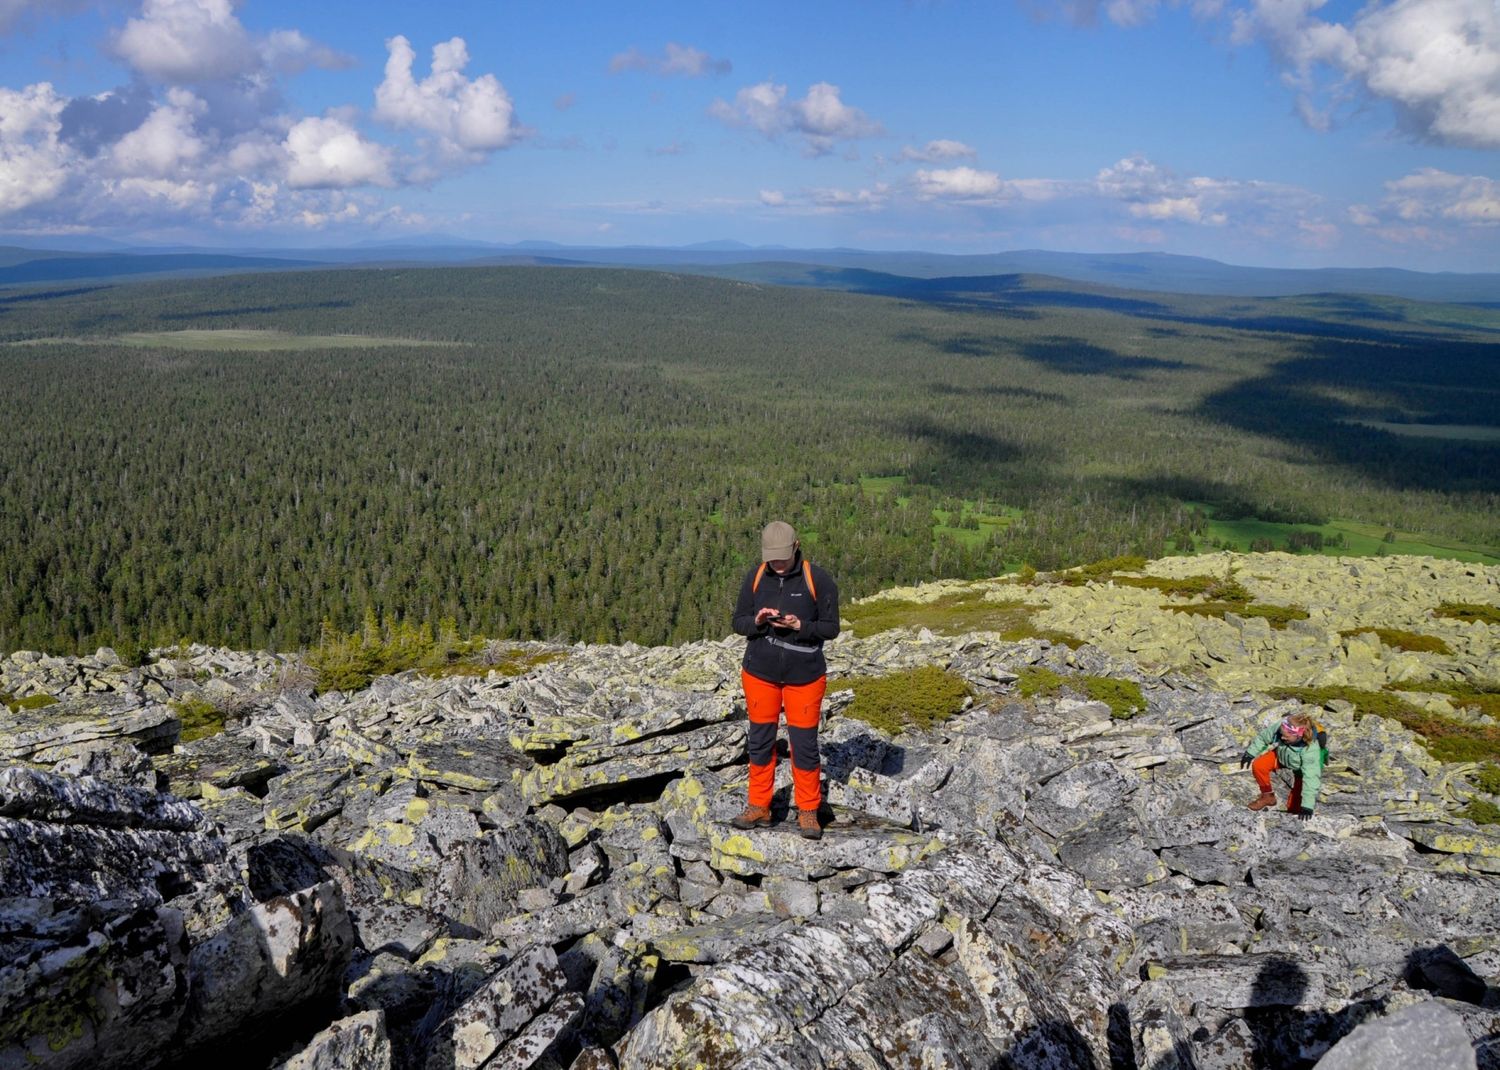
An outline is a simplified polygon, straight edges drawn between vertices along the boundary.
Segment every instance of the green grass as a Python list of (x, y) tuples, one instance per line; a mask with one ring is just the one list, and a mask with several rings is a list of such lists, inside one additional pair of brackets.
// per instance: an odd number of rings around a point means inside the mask
[[(1374, 556), (1382, 554), (1406, 554), (1489, 564), (1500, 564), (1500, 553), (1494, 547), (1437, 538), (1426, 534), (1396, 531), (1393, 540), (1387, 541), (1386, 536), (1390, 529), (1381, 525), (1339, 518), (1320, 524), (1275, 522), (1253, 518), (1222, 520), (1212, 518), (1213, 506), (1202, 502), (1183, 503), (1210, 514), (1205, 534), (1197, 539), (1201, 550), (1210, 551), (1214, 540), (1240, 552), (1249, 552), (1252, 544), (1258, 540), (1267, 540), (1278, 550), (1283, 549), (1290, 534), (1299, 531), (1317, 531), (1324, 537), (1325, 545), (1320, 553), (1329, 556)], [(1328, 545), (1338, 542), (1341, 537), (1344, 545)]]
[(1493, 762), (1486, 762), (1475, 775), (1475, 784), (1482, 792), (1500, 797), (1500, 766)]
[[(119, 336), (115, 341), (129, 347), (185, 349), (222, 352), (255, 352), (349, 348), (423, 347), (438, 345), (450, 346), (458, 343), (348, 334), (326, 335), (303, 335), (277, 330), (255, 329), (190, 329), (171, 331), (133, 332)], [(79, 339), (97, 345), (97, 339)]]
[(1022, 515), (1022, 510), (1003, 506), (1000, 512), (981, 511), (977, 501), (964, 500), (959, 510), (933, 509), (933, 516), (936, 522), (933, 527), (934, 536), (953, 540), (970, 549), (986, 545), (997, 535)]
[(909, 727), (926, 730), (958, 713), (972, 693), (970, 686), (959, 676), (933, 666), (923, 666), (880, 676), (848, 678), (837, 682), (838, 689), (853, 689), (855, 699), (844, 711), (845, 715), (861, 721), (891, 736)]
[(187, 742), (222, 733), (225, 727), (225, 714), (219, 707), (199, 696), (191, 696), (186, 698), (172, 701), (169, 706), (182, 722), (180, 741)]
[(1425, 748), (1436, 759), (1446, 762), (1484, 762), (1500, 758), (1500, 726), (1468, 724), (1428, 712), (1389, 692), (1364, 690), (1346, 687), (1279, 688), (1270, 692), (1276, 698), (1293, 698), (1310, 705), (1325, 706), (1336, 700), (1349, 701), (1361, 714), (1371, 714), (1395, 720), (1424, 737)]
[(1121, 720), (1130, 718), (1146, 709), (1146, 701), (1139, 685), (1133, 681), (1114, 678), (1086, 675), (1063, 675), (1041, 666), (1029, 666), (1019, 669), (1017, 685), (1022, 698), (1055, 697), (1067, 690), (1091, 700), (1103, 702), (1109, 706), (1112, 718)]
[(1016, 642), (1031, 638), (1039, 638), (1076, 647), (1083, 644), (1076, 636), (1035, 627), (1032, 615), (1046, 607), (1017, 601), (991, 601), (976, 593), (964, 592), (944, 596), (929, 602), (913, 602), (896, 599), (881, 599), (842, 607), (841, 614), (844, 622), (860, 637), (900, 628), (918, 629), (926, 628), (937, 634), (957, 635), (978, 631), (996, 631), (1005, 642)]
[(1481, 603), (1465, 603), (1443, 602), (1433, 611), (1436, 616), (1459, 620), (1467, 623), (1478, 622), (1492, 625), (1500, 623), (1500, 607)]
[(56, 704), (60, 701), (53, 696), (45, 694), (38, 694), (19, 699), (7, 693), (0, 693), (0, 702), (12, 713), (46, 708)]
[(1342, 630), (1339, 634), (1345, 637), (1350, 637), (1361, 634), (1375, 634), (1383, 645), (1391, 648), (1409, 652), (1426, 652), (1444, 655), (1451, 655), (1453, 650), (1439, 637), (1395, 629), (1371, 627)]
[(1458, 816), (1466, 818), (1472, 821), (1477, 825), (1491, 825), (1500, 824), (1500, 808), (1486, 800), (1473, 797), (1463, 810), (1458, 811)]
[(1267, 620), (1273, 629), (1284, 629), (1291, 621), (1308, 619), (1308, 613), (1299, 606), (1282, 606), (1264, 603), (1218, 602), (1207, 602), (1193, 605), (1161, 605), (1161, 609), (1192, 615), (1215, 617), (1222, 620), (1228, 612), (1243, 617), (1259, 617)]

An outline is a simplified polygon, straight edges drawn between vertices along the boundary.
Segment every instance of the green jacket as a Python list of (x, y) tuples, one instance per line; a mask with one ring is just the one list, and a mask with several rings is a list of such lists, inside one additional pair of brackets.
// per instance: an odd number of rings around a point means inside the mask
[(1292, 770), (1302, 781), (1301, 806), (1308, 810), (1314, 810), (1320, 790), (1323, 768), (1326, 761), (1326, 751), (1315, 735), (1307, 741), (1289, 745), (1279, 738), (1280, 718), (1259, 732), (1245, 751), (1253, 760), (1274, 747), (1279, 767)]

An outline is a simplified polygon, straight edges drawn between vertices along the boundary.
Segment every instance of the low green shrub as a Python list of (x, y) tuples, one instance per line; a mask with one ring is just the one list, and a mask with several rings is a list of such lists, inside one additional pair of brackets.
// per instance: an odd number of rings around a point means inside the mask
[(1458, 816), (1466, 818), (1478, 825), (1489, 825), (1500, 824), (1500, 807), (1484, 799), (1472, 798), (1464, 809), (1458, 811)]
[(1258, 617), (1266, 619), (1273, 629), (1284, 629), (1291, 621), (1308, 619), (1308, 613), (1299, 606), (1281, 606), (1272, 604), (1219, 601), (1188, 605), (1165, 604), (1160, 609), (1193, 615), (1207, 616), (1222, 619), (1228, 612), (1244, 617)]
[(1500, 766), (1493, 762), (1485, 762), (1475, 775), (1474, 784), (1482, 791), (1493, 796), (1500, 796)]
[[(319, 642), (306, 653), (305, 662), (315, 675), (317, 690), (358, 690), (368, 685), (374, 677), (414, 669), (433, 675), (449, 675), (451, 669), (487, 649), (490, 644), (483, 638), (459, 639), (454, 622), (444, 621), (436, 638), (427, 624), (416, 625), (396, 617), (378, 619), (370, 609), (361, 629), (346, 633), (340, 632), (325, 620)], [(467, 675), (482, 675), (494, 666), (487, 666)]]
[(1028, 666), (1018, 670), (1018, 691), (1023, 698), (1054, 697), (1066, 690), (1092, 700), (1104, 702), (1110, 707), (1112, 718), (1127, 719), (1146, 709), (1144, 696), (1139, 685), (1133, 681), (1114, 678), (1084, 675), (1063, 675), (1041, 666)]
[(225, 712), (203, 697), (195, 695), (169, 702), (169, 706), (182, 723), (180, 738), (182, 743), (222, 733), (225, 727)]
[(1446, 655), (1452, 655), (1452, 649), (1439, 637), (1395, 629), (1372, 627), (1342, 630), (1339, 634), (1345, 637), (1350, 637), (1361, 634), (1375, 634), (1382, 644), (1390, 648), (1411, 652), (1428, 652)]
[(1436, 616), (1468, 622), (1479, 622), (1493, 625), (1500, 624), (1500, 606), (1477, 603), (1443, 602), (1433, 611)]
[(1053, 582), (1069, 586), (1080, 586), (1088, 582), (1103, 582), (1113, 577), (1116, 572), (1138, 572), (1146, 566), (1146, 558), (1138, 555), (1124, 555), (1087, 563), (1067, 572), (1053, 574), (1051, 578)]
[(886, 734), (893, 735), (909, 727), (928, 729), (959, 712), (972, 693), (969, 684), (957, 675), (934, 666), (923, 666), (881, 676), (855, 677), (838, 681), (835, 687), (853, 689), (855, 696), (853, 702), (845, 709), (844, 714), (868, 724)]

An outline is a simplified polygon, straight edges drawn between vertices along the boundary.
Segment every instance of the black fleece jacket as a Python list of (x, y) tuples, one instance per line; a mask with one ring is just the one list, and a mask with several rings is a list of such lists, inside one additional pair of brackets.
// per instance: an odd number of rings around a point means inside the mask
[[(746, 572), (732, 619), (734, 631), (748, 639), (742, 667), (752, 675), (775, 685), (809, 684), (827, 673), (822, 643), (839, 635), (838, 587), (829, 572), (816, 565), (810, 565), (817, 597), (808, 590), (800, 550), (793, 566), (784, 577), (767, 567), (756, 590), (751, 589), (759, 565)], [(802, 625), (798, 630), (755, 623), (756, 613), (765, 606), (799, 618)]]

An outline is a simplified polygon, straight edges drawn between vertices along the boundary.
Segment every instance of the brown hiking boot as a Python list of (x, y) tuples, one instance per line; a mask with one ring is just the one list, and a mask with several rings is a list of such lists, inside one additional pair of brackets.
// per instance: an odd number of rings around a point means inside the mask
[(821, 839), (823, 832), (817, 809), (804, 810), (798, 809), (798, 823), (799, 833), (803, 838), (815, 840)]
[(1256, 811), (1267, 809), (1275, 806), (1277, 801), (1274, 792), (1263, 792), (1253, 801), (1249, 805), (1249, 809)]
[(732, 819), (730, 823), (737, 829), (746, 829), (770, 827), (772, 816), (769, 807), (747, 806), (744, 811)]

